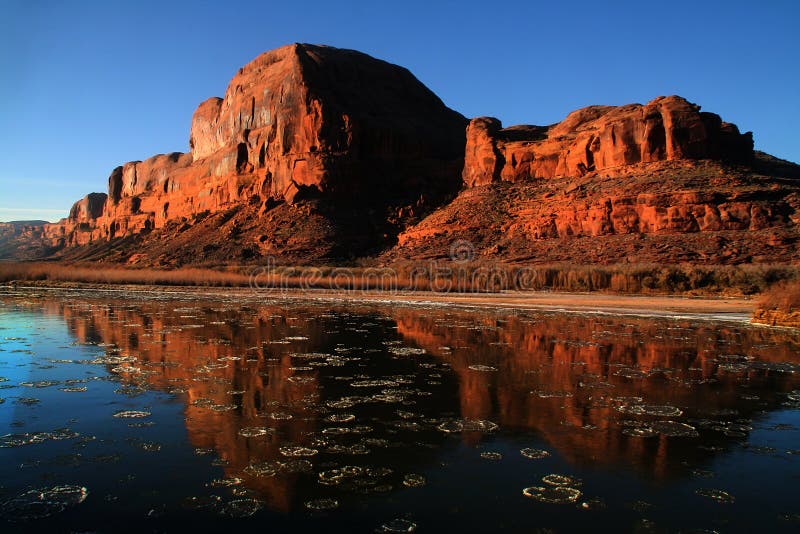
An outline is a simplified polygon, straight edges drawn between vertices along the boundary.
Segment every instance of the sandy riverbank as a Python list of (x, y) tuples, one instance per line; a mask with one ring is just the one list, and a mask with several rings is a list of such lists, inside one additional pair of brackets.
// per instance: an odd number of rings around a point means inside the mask
[(144, 297), (148, 296), (220, 300), (234, 300), (251, 303), (262, 301), (288, 300), (342, 303), (346, 302), (390, 305), (433, 306), (440, 307), (535, 310), (557, 312), (600, 313), (619, 315), (639, 315), (659, 317), (696, 317), (701, 319), (747, 321), (752, 317), (756, 303), (751, 299), (739, 298), (621, 295), (598, 293), (524, 292), (480, 293), (447, 293), (399, 291), (395, 292), (371, 291), (277, 289), (221, 288), (134, 286), (116, 286), (89, 284), (28, 285), (0, 286), (0, 296), (23, 293), (30, 294), (120, 296)]

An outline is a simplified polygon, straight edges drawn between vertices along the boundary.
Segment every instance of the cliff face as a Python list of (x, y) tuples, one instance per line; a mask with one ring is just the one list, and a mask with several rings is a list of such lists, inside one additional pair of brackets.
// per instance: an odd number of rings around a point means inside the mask
[(619, 107), (593, 106), (578, 110), (568, 115), (564, 121), (550, 127), (518, 126), (503, 129), (499, 120), (487, 117), (472, 119), (467, 130), (466, 158), (463, 173), (464, 184), (469, 187), (502, 181), (515, 182), (534, 178), (579, 177), (591, 172), (633, 164), (684, 159), (712, 159), (733, 162), (750, 162), (753, 156), (752, 133), (741, 134), (735, 125), (723, 122), (717, 115), (700, 111), (700, 107), (676, 96), (658, 98), (645, 105), (633, 104)]
[[(375, 195), (384, 187), (413, 187), (412, 182), (421, 179), (446, 178), (432, 161), (460, 160), (463, 153), (463, 117), (445, 107), (440, 100), (405, 69), (372, 58), (358, 52), (305, 45), (293, 45), (263, 55), (241, 69), (231, 82), (223, 99), (210, 99), (200, 105), (193, 116), (190, 143), (195, 164), (207, 166), (211, 175), (257, 172), (257, 190), (268, 197), (291, 201), (305, 188), (315, 192)], [(436, 181), (431, 181), (427, 187), (436, 188)]]
[(742, 263), (796, 262), (800, 237), (800, 183), (794, 178), (783, 177), (762, 166), (766, 163), (760, 154), (756, 158), (759, 169), (729, 166), (714, 160), (681, 160), (647, 163), (591, 172), (581, 177), (562, 177), (529, 180), (513, 183), (505, 181), (466, 189), (452, 202), (400, 234), (398, 244), (386, 258), (447, 257), (449, 243), (465, 239), (473, 245), (476, 258), (538, 263), (569, 262), (580, 264), (653, 263), (737, 264)]
[(407, 214), (458, 190), (463, 155), (465, 118), (448, 108), (407, 70), (354, 51), (319, 46), (294, 44), (261, 55), (238, 71), (229, 84), (224, 98), (212, 98), (200, 104), (193, 116), (190, 137), (191, 154), (173, 153), (121, 165), (110, 174), (107, 199), (94, 194), (76, 203), (67, 219), (45, 230), (52, 242), (70, 246), (139, 234), (163, 227), (170, 221), (191, 219), (199, 214), (214, 213), (243, 205), (250, 206), (253, 217), (260, 217), (279, 203), (292, 203), (311, 198), (346, 205), (353, 212), (378, 212), (386, 218), (404, 209)]
[(571, 113), (562, 122), (548, 127), (528, 126), (503, 128), (499, 120), (487, 117), (473, 119), (468, 126), (463, 177), (464, 190), (454, 201), (399, 235), (397, 247), (386, 255), (391, 258), (446, 256), (448, 244), (460, 239), (471, 242), (478, 257), (541, 263), (555, 262), (596, 263), (673, 263), (688, 262), (704, 264), (797, 261), (800, 194), (798, 167), (753, 151), (752, 133), (741, 134), (737, 127), (677, 96), (657, 98), (646, 105), (592, 106)]

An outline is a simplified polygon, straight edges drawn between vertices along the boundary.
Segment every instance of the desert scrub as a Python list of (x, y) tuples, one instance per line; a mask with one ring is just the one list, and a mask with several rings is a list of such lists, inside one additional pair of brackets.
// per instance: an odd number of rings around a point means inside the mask
[(776, 283), (761, 295), (753, 318), (754, 322), (773, 325), (800, 328), (800, 280), (793, 280)]

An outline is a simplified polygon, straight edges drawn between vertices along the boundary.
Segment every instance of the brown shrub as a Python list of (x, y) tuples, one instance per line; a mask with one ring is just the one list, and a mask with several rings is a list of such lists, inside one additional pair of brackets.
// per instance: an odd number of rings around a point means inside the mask
[[(797, 279), (800, 268), (791, 266), (747, 265), (738, 266), (644, 265), (627, 264), (595, 266), (563, 264), (541, 265), (508, 264), (479, 261), (461, 263), (445, 261), (441, 262), (404, 262), (381, 268), (364, 266), (338, 267), (270, 266), (264, 269), (229, 267), (222, 269), (200, 268), (150, 269), (97, 264), (35, 263), (0, 263), (0, 282), (27, 281), (77, 282), (103, 284), (130, 284), (231, 287), (278, 287), (312, 289), (403, 290), (462, 292), (492, 292), (508, 290), (563, 291), (578, 292), (595, 291), (636, 294), (749, 295), (760, 293), (777, 282)], [(776, 297), (787, 298), (786, 291), (779, 292)]]
[(800, 311), (800, 280), (778, 282), (762, 294), (758, 304), (760, 310), (774, 310), (788, 314), (796, 311)]

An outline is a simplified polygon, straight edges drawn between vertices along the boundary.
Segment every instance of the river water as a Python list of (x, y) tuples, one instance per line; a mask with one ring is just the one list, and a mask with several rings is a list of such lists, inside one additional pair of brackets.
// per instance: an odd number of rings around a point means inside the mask
[(800, 527), (800, 334), (733, 322), (516, 311), (476, 311), (290, 301), (199, 300), (162, 294), (110, 294), (42, 291), (5, 292), (0, 297), (0, 527), (5, 532), (214, 531), (259, 528), (273, 531), (384, 532), (577, 531), (797, 531)]

